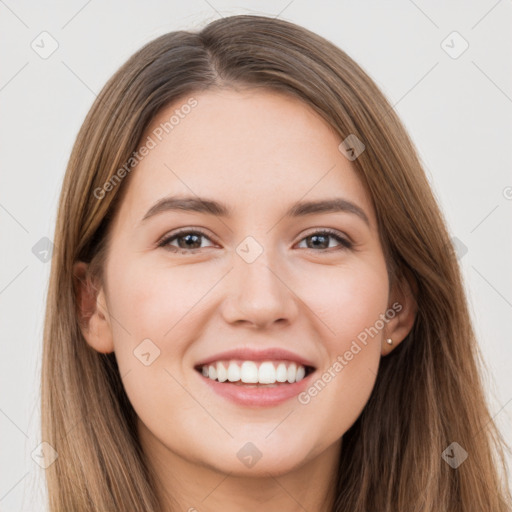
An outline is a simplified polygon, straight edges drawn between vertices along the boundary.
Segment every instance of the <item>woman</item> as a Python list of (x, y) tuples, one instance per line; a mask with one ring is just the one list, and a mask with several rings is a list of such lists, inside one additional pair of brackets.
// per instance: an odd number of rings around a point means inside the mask
[(59, 455), (47, 470), (50, 511), (300, 510), (317, 511), (510, 511), (502, 439), (488, 411), (479, 370), (479, 354), (456, 259), (444, 222), (411, 142), (391, 106), (364, 71), (342, 51), (321, 37), (286, 21), (244, 15), (215, 20), (198, 33), (179, 31), (159, 37), (132, 56), (100, 92), (78, 135), (65, 176), (59, 208), (45, 329), (42, 392), (42, 437)]

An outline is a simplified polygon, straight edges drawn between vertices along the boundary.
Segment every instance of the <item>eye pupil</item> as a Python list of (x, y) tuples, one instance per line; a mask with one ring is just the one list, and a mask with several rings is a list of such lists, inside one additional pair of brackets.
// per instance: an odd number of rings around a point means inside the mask
[[(178, 238), (178, 241), (186, 239), (185, 245), (184, 245), (180, 243), (179, 244), (181, 248), (191, 248), (192, 245), (188, 243), (192, 237), (193, 238), (196, 239), (191, 243), (197, 243), (198, 239), (199, 241), (199, 248), (200, 246), (200, 236), (202, 235), (192, 234), (188, 234), (182, 236)], [(192, 247), (192, 248), (196, 248), (194, 247)]]
[[(317, 239), (322, 239), (327, 240), (327, 248), (328, 246), (328, 238), (330, 237), (323, 235), (313, 235), (310, 237), (308, 237), (316, 242), (319, 240)], [(318, 245), (314, 245), (314, 247), (318, 247)], [(324, 244), (319, 244), (324, 246), (326, 245)]]

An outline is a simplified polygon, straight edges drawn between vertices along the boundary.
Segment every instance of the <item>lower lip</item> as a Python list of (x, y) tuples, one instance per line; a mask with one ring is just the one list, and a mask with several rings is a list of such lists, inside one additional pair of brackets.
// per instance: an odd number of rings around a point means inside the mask
[(239, 405), (248, 406), (266, 407), (278, 405), (300, 394), (309, 384), (315, 372), (311, 373), (298, 382), (292, 383), (280, 383), (273, 387), (266, 385), (256, 387), (252, 387), (224, 382), (224, 383), (204, 377), (201, 373), (197, 372), (199, 377), (215, 392), (221, 396)]

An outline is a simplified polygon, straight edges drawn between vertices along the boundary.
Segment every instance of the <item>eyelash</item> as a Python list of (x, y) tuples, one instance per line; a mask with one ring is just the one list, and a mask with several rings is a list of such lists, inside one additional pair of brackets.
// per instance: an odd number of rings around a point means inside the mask
[[(162, 247), (172, 252), (180, 252), (183, 254), (194, 254), (202, 250), (201, 248), (193, 249), (184, 249), (168, 245), (172, 241), (186, 235), (198, 235), (206, 238), (211, 241), (212, 241), (205, 233), (199, 230), (192, 230), (188, 229), (179, 231), (162, 239), (157, 244), (158, 247)], [(299, 241), (301, 242), (306, 239), (316, 235), (326, 235), (333, 238), (340, 243), (342, 247), (334, 250), (348, 250), (352, 249), (354, 244), (348, 240), (342, 237), (335, 231), (328, 229), (324, 229), (309, 234)], [(332, 248), (317, 250), (308, 248), (306, 250), (314, 252), (331, 252)]]

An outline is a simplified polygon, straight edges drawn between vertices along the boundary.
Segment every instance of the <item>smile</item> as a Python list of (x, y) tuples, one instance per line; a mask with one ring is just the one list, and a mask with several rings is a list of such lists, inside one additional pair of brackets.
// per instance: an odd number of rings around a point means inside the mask
[(280, 383), (289, 383), (300, 382), (305, 376), (313, 371), (312, 367), (306, 366), (290, 361), (265, 361), (261, 362), (253, 361), (229, 360), (213, 362), (207, 365), (202, 365), (200, 369), (203, 376), (221, 383), (225, 382), (241, 384), (260, 384), (264, 385)]
[(269, 407), (276, 406), (296, 397), (310, 385), (315, 368), (289, 361), (275, 361), (226, 360), (198, 366), (195, 369), (201, 381), (209, 387), (214, 393), (238, 406), (255, 407)]

